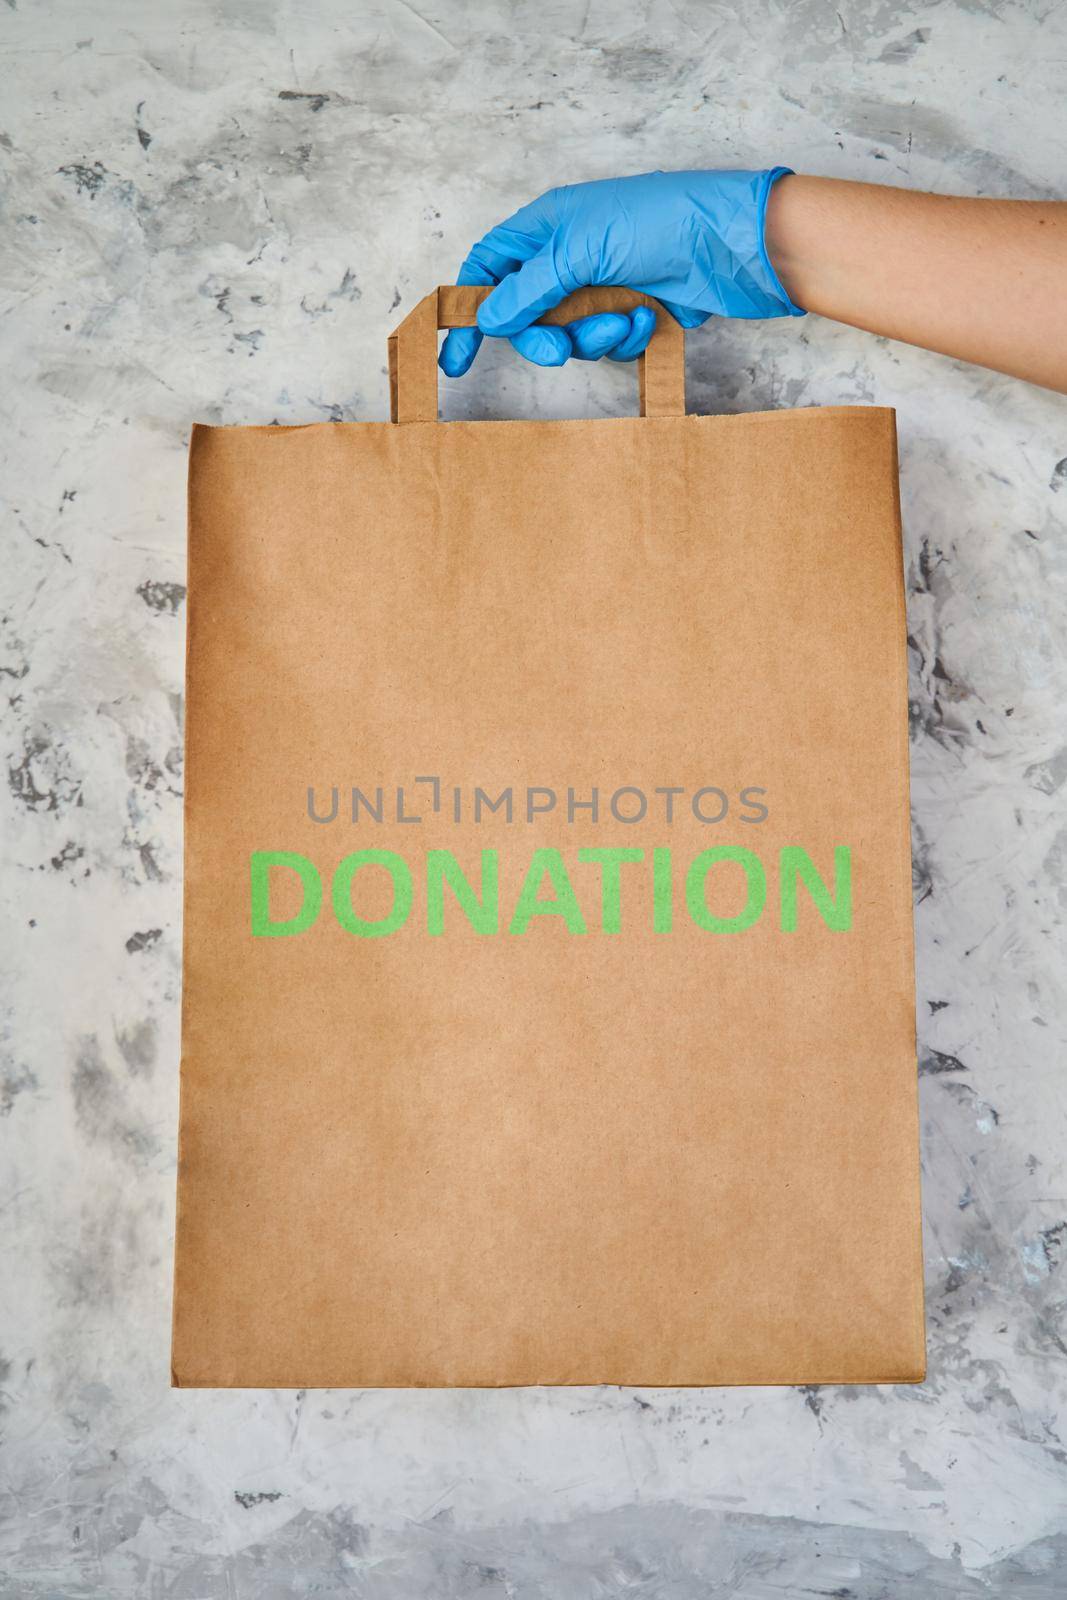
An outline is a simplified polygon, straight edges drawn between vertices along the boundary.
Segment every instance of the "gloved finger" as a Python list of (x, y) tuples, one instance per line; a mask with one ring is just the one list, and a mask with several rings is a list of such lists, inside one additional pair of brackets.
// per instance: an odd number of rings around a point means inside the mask
[(510, 337), (522, 331), (565, 297), (567, 290), (557, 274), (551, 240), (517, 270), (508, 274), (478, 310), (478, 326), (485, 334)]
[(656, 326), (656, 313), (652, 308), (638, 305), (630, 315), (630, 330), (628, 336), (618, 345), (608, 352), (608, 358), (615, 361), (632, 361), (643, 353), (651, 338)]
[[(438, 364), (448, 377), (458, 377), (467, 372), (475, 359), (483, 337), (476, 327), (453, 329), (447, 333), (438, 358)], [(476, 285), (495, 285), (498, 279), (489, 269), (473, 259), (473, 255), (468, 255), (457, 274), (457, 284), (461, 286)]]
[(464, 280), (461, 274), (459, 281), (498, 282), (540, 251), (550, 239), (558, 221), (557, 191), (549, 191), (525, 205), (491, 229), (471, 248), (463, 268), (484, 271), (489, 276)]
[[(456, 277), (459, 285), (496, 285), (538, 252), (550, 237), (554, 225), (555, 209), (551, 191), (523, 207), (492, 229), (471, 248)], [(458, 377), (469, 371), (482, 340), (482, 332), (477, 329), (454, 329), (447, 334), (439, 358), (439, 364), (447, 376)]]
[(522, 330), (508, 341), (526, 359), (540, 366), (555, 367), (563, 365), (575, 352), (567, 328), (555, 326), (535, 325)]
[(628, 315), (617, 313), (598, 313), (571, 322), (565, 325), (574, 346), (575, 359), (590, 361), (597, 360), (609, 353), (628, 339), (631, 333), (631, 323)]
[(447, 376), (455, 378), (464, 375), (472, 365), (484, 337), (477, 328), (455, 328), (448, 331), (438, 358), (438, 364)]

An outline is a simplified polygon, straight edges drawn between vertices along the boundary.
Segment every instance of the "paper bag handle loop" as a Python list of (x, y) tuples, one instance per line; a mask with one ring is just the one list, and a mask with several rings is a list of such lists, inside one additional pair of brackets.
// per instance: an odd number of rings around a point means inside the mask
[[(491, 292), (491, 286), (441, 286), (423, 298), (388, 338), (392, 422), (434, 422), (438, 421), (437, 330), (475, 325), (478, 306)], [(638, 358), (640, 414), (648, 418), (685, 416), (684, 331), (678, 322), (650, 297), (622, 287), (592, 287), (577, 290), (538, 320), (557, 325), (597, 313), (632, 310), (639, 305), (651, 306), (657, 313), (656, 327), (645, 354)]]

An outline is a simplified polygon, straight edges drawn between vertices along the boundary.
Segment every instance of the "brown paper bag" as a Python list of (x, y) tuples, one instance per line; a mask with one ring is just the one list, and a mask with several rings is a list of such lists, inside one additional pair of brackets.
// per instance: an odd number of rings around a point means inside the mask
[[(893, 412), (865, 406), (717, 417), (685, 416), (682, 331), (664, 314), (645, 361), (641, 419), (439, 424), (435, 360), (438, 327), (471, 323), (483, 290), (442, 289), (422, 300), (391, 340), (394, 423), (195, 429), (191, 448), (184, 1001), (173, 1380), (178, 1385), (791, 1384), (919, 1380), (924, 1371), (913, 1006), (904, 616)], [(549, 321), (638, 303), (626, 290), (577, 295)]]

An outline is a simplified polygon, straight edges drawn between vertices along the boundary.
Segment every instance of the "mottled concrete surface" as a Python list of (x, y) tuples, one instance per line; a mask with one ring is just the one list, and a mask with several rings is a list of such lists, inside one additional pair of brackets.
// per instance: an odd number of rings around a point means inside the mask
[[(1037, 3), (706, 5), (693, 0), (436, 0), (5, 2), (2, 18), (4, 540), (0, 661), (3, 757), (2, 1271), (4, 1596), (280, 1600), (293, 1596), (686, 1597), (1062, 1595), (1067, 1587), (1067, 1187), (1063, 1074), (1067, 876), (1067, 401), (816, 320), (707, 329), (690, 339), (691, 402), (708, 411), (870, 400), (899, 407), (913, 642), (915, 852), (931, 1376), (922, 1388), (658, 1392), (202, 1393), (168, 1389), (168, 1336), (177, 1090), (185, 448), (189, 422), (378, 418), (385, 413), (384, 332), (497, 215), (554, 182), (664, 165), (788, 163), (813, 171), (977, 193), (1047, 196), (1065, 192), (1067, 10)], [(450, 415), (615, 414), (633, 406), (633, 374), (611, 368), (535, 375), (493, 350), (475, 380), (449, 386)]]

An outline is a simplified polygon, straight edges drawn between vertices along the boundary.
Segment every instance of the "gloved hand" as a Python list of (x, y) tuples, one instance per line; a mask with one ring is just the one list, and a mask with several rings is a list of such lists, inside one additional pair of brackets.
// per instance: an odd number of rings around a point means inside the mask
[(441, 349), (440, 365), (449, 377), (467, 372), (485, 334), (507, 337), (518, 352), (539, 365), (558, 366), (570, 358), (632, 360), (644, 350), (655, 327), (655, 312), (640, 306), (630, 315), (607, 313), (583, 318), (564, 327), (534, 326), (536, 319), (581, 285), (623, 285), (660, 300), (685, 328), (697, 327), (713, 315), (760, 319), (805, 313), (789, 299), (768, 257), (764, 240), (765, 209), (772, 184), (791, 170), (779, 166), (765, 171), (702, 171), (660, 172), (552, 189), (496, 227), (474, 246), (459, 272), (458, 284), (499, 284), (478, 310), (478, 328), (450, 330)]

